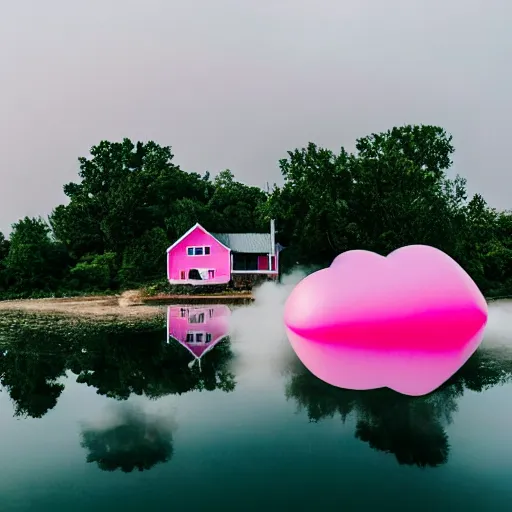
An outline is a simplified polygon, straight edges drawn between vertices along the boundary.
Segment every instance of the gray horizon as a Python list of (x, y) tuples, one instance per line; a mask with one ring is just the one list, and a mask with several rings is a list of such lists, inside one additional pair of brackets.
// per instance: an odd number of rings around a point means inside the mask
[(282, 183), (277, 161), (289, 150), (314, 142), (337, 151), (342, 146), (353, 151), (356, 138), (404, 124), (436, 124), (452, 134), (455, 150), (453, 171), (468, 179), (468, 192), (481, 193), (491, 206), (501, 209), (512, 207), (507, 190), (510, 186), (507, 129), (512, 110), (508, 91), (512, 90), (512, 71), (508, 72), (512, 37), (506, 33), (511, 24), (512, 3), (501, 0), (476, 1), (404, 0), (373, 1), (281, 0), (258, 2), (187, 0), (89, 0), (85, 2), (27, 0), (7, 3), (0, 19), (0, 59), (2, 78), (0, 134), (3, 141), (0, 196), (0, 232), (9, 235), (11, 224), (25, 216), (47, 216), (56, 205), (66, 203), (62, 185), (78, 179), (78, 156), (87, 156), (91, 147), (103, 140), (152, 140), (172, 147), (176, 162), (183, 170), (214, 174), (229, 167), (239, 181), (264, 188), (267, 183)]

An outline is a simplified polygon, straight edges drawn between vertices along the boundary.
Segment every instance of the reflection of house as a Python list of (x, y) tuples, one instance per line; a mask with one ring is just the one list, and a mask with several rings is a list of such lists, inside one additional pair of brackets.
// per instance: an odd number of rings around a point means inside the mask
[(231, 310), (225, 305), (210, 305), (201, 307), (172, 306), (168, 308), (168, 343), (172, 337), (181, 344), (197, 359), (201, 358), (206, 352), (210, 350), (221, 340), (228, 335), (229, 329), (229, 318), (231, 314)]
[(224, 284), (229, 282), (234, 275), (250, 274), (274, 278), (278, 277), (280, 245), (275, 243), (275, 223), (271, 220), (270, 233), (215, 234), (207, 231), (199, 224), (194, 225), (191, 229), (167, 249), (167, 274), (170, 284)]

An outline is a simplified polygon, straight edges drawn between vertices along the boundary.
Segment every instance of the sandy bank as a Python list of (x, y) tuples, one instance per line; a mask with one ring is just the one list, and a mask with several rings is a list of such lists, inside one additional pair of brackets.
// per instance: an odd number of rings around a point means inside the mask
[[(195, 296), (177, 295), (162, 295), (143, 299), (137, 290), (125, 292), (121, 295), (111, 296), (93, 296), (61, 298), (30, 299), (6, 301), (0, 301), (0, 311), (25, 311), (35, 313), (47, 313), (68, 315), (77, 317), (118, 318), (153, 318), (164, 314), (167, 306), (159, 304), (165, 302), (169, 304), (227, 303), (245, 300), (251, 300), (251, 294), (237, 294), (232, 296), (224, 295)], [(155, 305), (148, 305), (152, 303), (158, 303)]]
[(100, 297), (82, 297), (55, 299), (51, 298), (45, 299), (34, 299), (6, 301), (0, 302), (0, 313), (3, 311), (23, 311), (35, 313), (45, 313), (60, 314), (78, 317), (127, 318), (151, 318), (163, 314), (164, 308), (149, 306), (141, 304), (132, 303), (122, 296), (102, 296)]

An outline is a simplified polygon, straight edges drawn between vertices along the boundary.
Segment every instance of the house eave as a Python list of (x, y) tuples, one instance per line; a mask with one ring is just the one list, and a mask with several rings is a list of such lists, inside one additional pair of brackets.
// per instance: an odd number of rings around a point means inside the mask
[(166, 249), (167, 254), (175, 247), (194, 231), (197, 228), (201, 229), (204, 233), (212, 237), (223, 247), (229, 251), (231, 251), (231, 249), (222, 243), (202, 226), (198, 223), (197, 223), (191, 228), (183, 235), (170, 246)]

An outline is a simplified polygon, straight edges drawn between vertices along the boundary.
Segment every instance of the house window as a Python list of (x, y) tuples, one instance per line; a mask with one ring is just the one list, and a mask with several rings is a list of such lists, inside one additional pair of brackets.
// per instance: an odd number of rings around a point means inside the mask
[(206, 333), (206, 343), (210, 343), (212, 339), (212, 337), (211, 333)]
[(208, 270), (208, 277), (209, 279), (213, 279), (215, 274), (215, 271), (213, 270)]
[(197, 314), (189, 315), (189, 323), (204, 323), (205, 319), (205, 317), (204, 313), (201, 313)]
[(198, 343), (202, 343), (203, 341), (203, 333), (197, 333), (196, 336), (196, 342)]
[(258, 270), (258, 254), (244, 253), (233, 253), (233, 270), (238, 271), (253, 271)]
[(210, 246), (190, 246), (192, 247), (187, 247), (187, 255), (190, 256), (196, 256), (209, 255), (211, 250)]
[(191, 332), (187, 333), (186, 340), (187, 343), (193, 343), (194, 339), (194, 337), (193, 333), (189, 333)]
[(183, 280), (187, 279), (186, 278), (186, 273), (183, 269), (180, 273), (180, 278)]
[(185, 308), (181, 308), (180, 311), (180, 317), (184, 318), (186, 315), (186, 310)]

